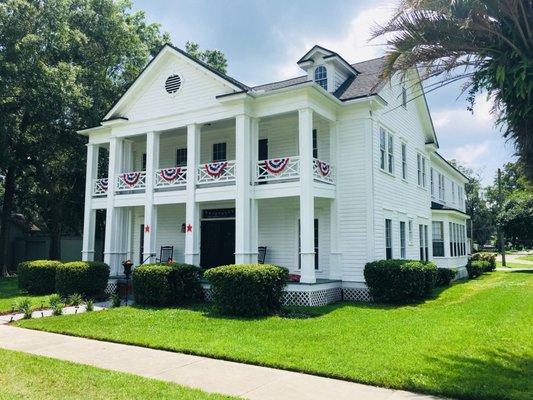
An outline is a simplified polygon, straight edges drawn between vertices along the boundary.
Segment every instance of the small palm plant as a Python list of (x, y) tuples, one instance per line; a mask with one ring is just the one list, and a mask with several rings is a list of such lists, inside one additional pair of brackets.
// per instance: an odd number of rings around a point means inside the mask
[(54, 294), (49, 297), (49, 303), (52, 310), (53, 315), (62, 315), (63, 311), (63, 303), (61, 298), (59, 294)]
[(31, 300), (27, 298), (22, 298), (18, 303), (18, 311), (23, 313), (23, 318), (26, 319), (31, 319), (32, 317), (32, 305)]
[(111, 307), (113, 308), (120, 307), (121, 303), (121, 301), (120, 297), (117, 293), (113, 293), (110, 298), (111, 302)]
[(68, 299), (68, 302), (70, 305), (75, 307), (75, 312), (76, 314), (78, 310), (81, 303), (82, 303), (83, 299), (81, 295), (77, 293), (73, 293), (75, 294), (70, 295)]
[(89, 312), (93, 311), (94, 309), (94, 300), (90, 298), (86, 300), (86, 311)]

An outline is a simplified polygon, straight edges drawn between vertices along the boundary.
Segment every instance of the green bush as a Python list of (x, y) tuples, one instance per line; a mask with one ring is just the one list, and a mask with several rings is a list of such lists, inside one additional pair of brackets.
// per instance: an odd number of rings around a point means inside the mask
[(180, 263), (173, 263), (171, 264), (149, 264), (140, 266), (134, 269), (133, 276), (134, 298), (136, 303), (140, 305), (151, 305), (160, 306), (181, 304), (202, 299), (202, 288), (200, 283), (201, 269), (192, 265)]
[(41, 295), (54, 293), (55, 289), (56, 269), (62, 264), (58, 261), (48, 260), (35, 260), (33, 261), (26, 261), (19, 264), (17, 270), (19, 287), (31, 294)]
[(448, 286), (455, 277), (457, 273), (457, 269), (447, 268), (437, 268), (436, 286)]
[(497, 253), (489, 252), (480, 252), (472, 254), (470, 261), (484, 261), (488, 263), (488, 265), (485, 270), (485, 271), (489, 272), (494, 270), (496, 267), (496, 259)]
[(437, 274), (437, 267), (432, 263), (413, 260), (380, 260), (365, 264), (364, 275), (370, 294), (374, 301), (388, 303), (401, 303), (428, 298), (435, 286)]
[(107, 285), (110, 271), (108, 265), (102, 262), (84, 261), (76, 261), (63, 264), (58, 267), (56, 273), (56, 291), (63, 296), (69, 296), (75, 293), (78, 293), (86, 297), (101, 297)]
[(281, 309), (282, 292), (289, 274), (286, 269), (274, 265), (262, 264), (247, 264), (245, 265), (231, 265), (218, 267), (205, 271), (204, 277), (210, 282), (214, 304), (218, 311), (224, 314), (250, 316), (268, 315)]
[(470, 260), (467, 265), (467, 269), (469, 278), (473, 279), (483, 274), (487, 269), (488, 268), (490, 268), (490, 264), (488, 261), (474, 260), (475, 261)]

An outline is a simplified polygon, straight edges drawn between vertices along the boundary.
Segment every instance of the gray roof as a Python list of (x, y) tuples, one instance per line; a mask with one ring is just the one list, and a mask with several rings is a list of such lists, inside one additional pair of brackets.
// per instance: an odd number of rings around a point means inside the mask
[[(357, 63), (350, 65), (360, 73), (346, 80), (333, 94), (335, 96), (342, 101), (363, 97), (375, 94), (383, 87), (384, 83), (379, 81), (379, 77), (384, 61), (384, 57), (378, 58)], [(282, 81), (265, 84), (251, 88), (256, 91), (270, 91), (297, 85), (308, 81), (307, 75), (302, 76)]]

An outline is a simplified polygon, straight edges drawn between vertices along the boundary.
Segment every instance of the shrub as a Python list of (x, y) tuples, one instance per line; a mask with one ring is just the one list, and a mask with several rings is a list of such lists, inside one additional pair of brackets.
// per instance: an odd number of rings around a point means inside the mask
[(389, 303), (402, 303), (427, 298), (431, 293), (435, 285), (437, 274), (437, 267), (432, 263), (413, 260), (381, 260), (372, 262), (366, 264), (364, 271), (365, 280), (369, 288), (370, 294), (375, 301)]
[(251, 264), (247, 265), (232, 265), (217, 267), (206, 271), (204, 275), (211, 285), (212, 294), (215, 306), (219, 312), (225, 314), (251, 316), (268, 315), (281, 309), (282, 292), (288, 277), (287, 270), (277, 266), (265, 264)]
[(202, 291), (200, 280), (200, 268), (187, 264), (174, 263), (170, 264), (149, 264), (140, 266), (134, 269), (133, 276), (134, 298), (136, 303), (140, 305), (151, 305), (160, 306), (180, 304), (201, 299)]
[(86, 311), (88, 312), (92, 312), (94, 309), (94, 300), (92, 299), (87, 299), (86, 302)]
[(83, 300), (82, 296), (80, 294), (76, 293), (70, 295), (67, 300), (68, 304), (77, 308), (79, 307)]
[(110, 270), (108, 265), (102, 262), (82, 261), (76, 261), (63, 264), (58, 267), (56, 273), (56, 291), (63, 296), (68, 296), (75, 293), (79, 293), (85, 296), (98, 297), (103, 294), (107, 284)]
[(471, 257), (470, 261), (484, 261), (488, 263), (488, 265), (485, 270), (486, 272), (493, 271), (496, 267), (496, 259), (497, 253), (489, 252), (481, 252), (477, 253), (473, 253)]
[(62, 304), (62, 300), (59, 294), (54, 294), (49, 297), (49, 304), (51, 308), (54, 308)]
[(490, 267), (490, 263), (488, 261), (474, 260), (475, 261), (470, 260), (467, 265), (467, 269), (469, 278), (473, 279), (483, 274), (486, 270), (486, 269)]
[(23, 262), (18, 265), (17, 271), (19, 287), (26, 290), (31, 294), (41, 295), (54, 293), (55, 289), (56, 269), (62, 264), (58, 261), (48, 260), (35, 260)]
[(121, 299), (118, 293), (113, 293), (110, 297), (111, 304), (111, 308), (117, 308), (121, 306)]
[(22, 313), (23, 313), (23, 318), (26, 319), (31, 319), (32, 317), (32, 303), (30, 299), (28, 298), (23, 298), (18, 302), (17, 307), (18, 311)]
[(454, 269), (448, 268), (437, 268), (436, 286), (448, 286), (455, 277), (457, 273), (458, 272)]

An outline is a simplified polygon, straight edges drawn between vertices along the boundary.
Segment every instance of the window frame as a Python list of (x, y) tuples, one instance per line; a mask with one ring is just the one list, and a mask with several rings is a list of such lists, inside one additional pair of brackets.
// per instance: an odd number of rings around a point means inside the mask
[[(213, 143), (212, 148), (212, 162), (228, 161), (227, 160), (227, 142), (216, 142), (218, 143)], [(221, 150), (217, 150), (216, 147), (218, 146), (223, 146), (223, 149), (224, 157), (215, 157), (216, 154), (217, 156), (217, 152), (221, 152)]]
[[(188, 161), (187, 152), (187, 148), (176, 148), (176, 166), (180, 167), (188, 165), (187, 164), (187, 159)], [(183, 156), (184, 153), (184, 158)], [(181, 158), (181, 163), (180, 161)]]
[(401, 142), (401, 149), (402, 169), (402, 179), (407, 180), (408, 178), (408, 173), (407, 154), (407, 146), (406, 142), (402, 141)]
[(417, 152), (417, 181), (418, 187), (422, 188), (427, 190), (426, 163), (426, 157), (419, 152)]
[(392, 219), (386, 218), (385, 221), (385, 258), (388, 259), (392, 259), (393, 257), (393, 247), (392, 226)]
[(390, 175), (395, 176), (394, 135), (390, 130), (380, 125), (379, 130), (380, 162), (380, 170)]
[(328, 84), (327, 69), (324, 65), (320, 65), (315, 68), (313, 76), (314, 76), (314, 82), (321, 86), (324, 90), (328, 91)]
[(406, 259), (407, 248), (406, 237), (406, 222), (404, 221), (400, 221), (400, 258), (405, 259)]
[(318, 134), (317, 129), (313, 129), (312, 132), (312, 136), (313, 154), (313, 158), (319, 159), (318, 158)]
[[(444, 221), (432, 221), (432, 243), (433, 257), (445, 257), (445, 252), (444, 231)], [(436, 238), (436, 232), (435, 227), (440, 225), (440, 238)]]
[(407, 108), (407, 90), (405, 86), (402, 86), (402, 94), (401, 92), (402, 100), (402, 106), (405, 108)]

